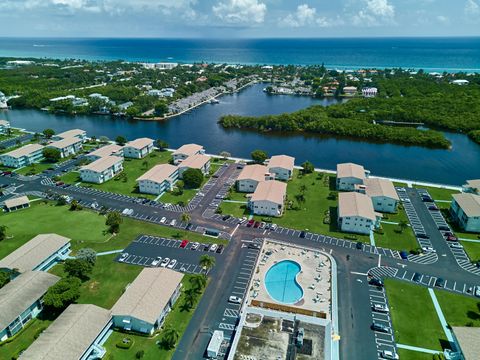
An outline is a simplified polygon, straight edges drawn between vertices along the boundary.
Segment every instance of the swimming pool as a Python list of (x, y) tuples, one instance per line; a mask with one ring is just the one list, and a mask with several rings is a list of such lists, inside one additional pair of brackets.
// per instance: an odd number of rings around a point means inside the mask
[(265, 287), (268, 293), (274, 300), (287, 304), (294, 304), (303, 298), (303, 290), (296, 280), (297, 274), (301, 271), (301, 267), (297, 262), (290, 260), (283, 260), (272, 266), (265, 275)]

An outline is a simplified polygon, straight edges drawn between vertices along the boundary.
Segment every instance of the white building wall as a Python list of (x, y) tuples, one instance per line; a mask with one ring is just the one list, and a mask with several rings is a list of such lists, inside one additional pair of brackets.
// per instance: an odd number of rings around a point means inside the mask
[(352, 177), (348, 177), (338, 178), (337, 176), (337, 188), (338, 190), (347, 191), (354, 191), (355, 184), (363, 184), (363, 179), (356, 178)]
[(277, 217), (281, 216), (283, 211), (283, 204), (278, 204), (268, 201), (253, 201), (249, 203), (250, 210), (251, 209), (255, 215), (257, 215)]
[(258, 182), (254, 180), (248, 179), (244, 179), (246, 180), (238, 180), (237, 183), (237, 189), (239, 192), (243, 192), (252, 193), (255, 191), (258, 184)]
[(144, 147), (145, 148), (140, 149), (132, 148), (134, 147), (125, 146), (123, 150), (124, 157), (131, 158), (135, 158), (139, 159), (144, 157), (153, 151), (153, 144), (149, 145)]
[(276, 180), (282, 180), (286, 181), (290, 179), (292, 176), (292, 172), (288, 169), (278, 167), (274, 167), (269, 169), (269, 172), (274, 174)]
[(374, 224), (370, 219), (366, 219), (362, 217), (356, 216), (351, 216), (349, 217), (339, 217), (338, 221), (340, 225), (340, 229), (345, 232), (364, 234), (369, 234)]
[(371, 198), (373, 206), (375, 211), (379, 212), (390, 213), (395, 213), (397, 208), (397, 200), (388, 197), (382, 196), (377, 196)]

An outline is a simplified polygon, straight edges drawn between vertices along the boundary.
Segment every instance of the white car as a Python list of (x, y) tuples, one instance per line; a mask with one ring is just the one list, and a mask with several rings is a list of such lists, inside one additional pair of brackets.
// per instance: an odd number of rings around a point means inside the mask
[(372, 309), (377, 312), (388, 313), (389, 311), (389, 310), (388, 306), (380, 304), (373, 304)]
[(433, 253), (431, 252), (435, 253), (436, 251), (436, 250), (429, 246), (424, 246), (423, 248), (422, 246), (422, 251), (426, 253)]
[(463, 245), (460, 244), (456, 242), (452, 242), (448, 245), (452, 248), (459, 249), (463, 249)]
[(160, 265), (161, 267), (165, 267), (169, 264), (170, 260), (170, 258), (166, 257), (168, 258), (164, 258), (164, 259)]
[(194, 250), (198, 249), (198, 248), (200, 244), (197, 242), (195, 242), (193, 243), (192, 244), (190, 249), (192, 250)]
[(475, 286), (474, 294), (476, 297), (480, 297), (480, 288), (479, 286)]
[(218, 246), (217, 244), (212, 244), (209, 250), (209, 251), (214, 252), (217, 250)]
[(162, 217), (160, 221), (160, 223), (164, 224), (166, 221), (166, 217)]
[(174, 219), (172, 219), (169, 225), (171, 226), (175, 226), (176, 224), (176, 220)]
[(235, 296), (230, 296), (228, 301), (232, 303), (241, 304), (242, 302), (242, 298)]
[(126, 260), (125, 259), (128, 257), (128, 253), (122, 253), (118, 261), (122, 262)]
[(167, 268), (172, 269), (174, 268), (177, 263), (177, 260), (176, 259), (172, 259), (168, 265)]
[(397, 354), (393, 352), (388, 350), (385, 350), (381, 352), (381, 357), (385, 359), (394, 360), (398, 360), (399, 358), (398, 354)]
[(155, 266), (154, 267), (158, 266), (162, 259), (161, 257), (157, 257), (152, 261), (151, 266)]

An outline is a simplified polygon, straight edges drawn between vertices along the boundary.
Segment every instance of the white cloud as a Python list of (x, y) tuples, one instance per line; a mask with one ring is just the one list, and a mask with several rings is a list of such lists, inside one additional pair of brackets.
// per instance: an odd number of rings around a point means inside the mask
[(440, 15), (436, 17), (437, 21), (444, 24), (448, 24), (450, 23), (450, 19), (446, 16), (442, 15)]
[(466, 3), (464, 10), (466, 15), (471, 16), (480, 16), (480, 3), (476, 0), (467, 0)]
[(213, 12), (218, 18), (227, 23), (232, 24), (243, 24), (254, 23), (259, 24), (264, 22), (265, 17), (267, 10), (266, 4), (258, 1), (259, 0), (225, 0), (212, 7)]
[(330, 20), (325, 17), (321, 16), (317, 16), (317, 12), (316, 8), (310, 7), (306, 4), (303, 4), (298, 6), (295, 12), (291, 14), (289, 14), (285, 17), (280, 19), (279, 23), (281, 26), (294, 27), (313, 26), (324, 27), (328, 27), (342, 23), (342, 21), (338, 19), (336, 20)]
[(361, 26), (366, 26), (368, 27), (394, 23), (395, 13), (395, 9), (393, 5), (389, 3), (389, 0), (364, 0), (364, 4), (363, 8), (358, 11), (352, 18), (354, 25)]

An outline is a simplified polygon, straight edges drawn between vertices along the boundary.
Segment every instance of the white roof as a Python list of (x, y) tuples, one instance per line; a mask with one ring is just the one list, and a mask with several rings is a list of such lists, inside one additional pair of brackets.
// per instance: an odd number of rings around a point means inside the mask
[(259, 201), (268, 201), (273, 203), (282, 205), (284, 201), (286, 195), (287, 187), (286, 183), (274, 180), (260, 182), (256, 188), (250, 199), (252, 202)]
[(398, 195), (393, 184), (393, 182), (387, 179), (375, 178), (369, 178), (364, 180), (364, 184), (366, 187), (366, 194), (371, 197), (375, 197), (382, 196), (390, 198), (398, 201), (399, 199)]
[(151, 169), (138, 178), (137, 177), (136, 181), (147, 180), (158, 183), (161, 183), (166, 180), (172, 177), (176, 171), (178, 171), (177, 167), (170, 164), (160, 164), (155, 166)]
[(462, 209), (465, 214), (469, 217), (476, 217), (480, 216), (480, 195), (477, 195), (469, 193), (462, 193), (458, 194), (454, 194), (452, 195), (454, 199)]
[(237, 180), (254, 180), (259, 182), (265, 180), (266, 174), (269, 174), (268, 169), (266, 166), (262, 165), (254, 164), (256, 165), (248, 165), (243, 168), (238, 177)]
[(337, 178), (353, 177), (354, 178), (365, 179), (365, 170), (363, 166), (357, 164), (351, 163), (344, 163), (340, 164), (337, 164)]
[(89, 153), (88, 156), (94, 156), (101, 157), (110, 156), (115, 154), (121, 151), (123, 148), (122, 146), (115, 144), (108, 144), (110, 145), (103, 146)]
[(182, 146), (175, 151), (174, 151), (172, 155), (182, 155), (191, 156), (196, 154), (202, 150), (203, 150), (203, 146), (195, 144), (186, 144)]
[(277, 155), (271, 157), (268, 163), (268, 167), (269, 169), (276, 168), (281, 168), (288, 169), (292, 171), (293, 171), (295, 158), (290, 156), (284, 155)]
[(371, 199), (367, 195), (355, 192), (340, 192), (339, 195), (338, 207), (339, 217), (352, 217), (356, 216), (365, 218), (374, 221), (376, 220), (376, 216)]
[(153, 144), (154, 140), (149, 138), (139, 138), (137, 139), (129, 142), (124, 146), (126, 147), (130, 147), (140, 150), (148, 146)]
[(47, 147), (51, 147), (59, 149), (63, 149), (72, 145), (79, 143), (83, 142), (82, 141), (80, 138), (74, 137), (67, 137), (69, 138), (64, 138), (61, 140), (53, 142), (47, 145)]
[(19, 197), (18, 197), (6, 200), (4, 202), (5, 207), (8, 209), (19, 206), (24, 205), (29, 203), (29, 200), (27, 196), (21, 196)]
[(211, 160), (210, 156), (199, 154), (195, 154), (197, 155), (192, 155), (188, 157), (184, 160), (177, 166), (180, 168), (187, 167), (189, 168), (200, 169)]
[(81, 168), (80, 170), (89, 170), (95, 172), (102, 172), (108, 169), (118, 163), (123, 163), (123, 159), (122, 157), (114, 156), (107, 156), (94, 161), (93, 162), (82, 167)]
[(22, 146), (22, 147), (9, 152), (2, 155), (3, 156), (9, 156), (15, 158), (20, 158), (24, 156), (27, 156), (31, 154), (44, 148), (45, 147), (39, 144), (28, 144), (24, 146)]
[(86, 132), (85, 130), (77, 129), (73, 129), (57, 134), (56, 137), (64, 138), (63, 139), (75, 137), (82, 136), (86, 134)]

